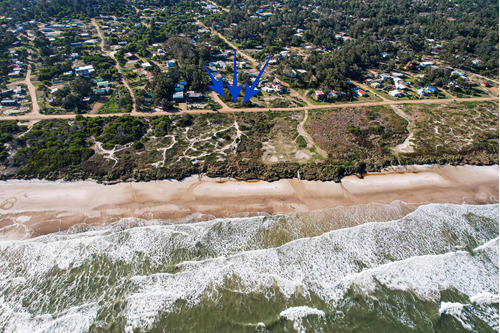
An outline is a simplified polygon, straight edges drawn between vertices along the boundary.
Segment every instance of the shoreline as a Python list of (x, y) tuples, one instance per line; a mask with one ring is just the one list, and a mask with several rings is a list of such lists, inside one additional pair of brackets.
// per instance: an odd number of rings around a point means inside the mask
[(99, 225), (111, 223), (127, 217), (149, 220), (155, 219), (178, 220), (195, 215), (202, 221), (211, 218), (233, 217), (300, 212), (371, 203), (388, 204), (397, 200), (415, 204), (440, 203), (463, 203), (478, 204), (499, 203), (499, 166), (449, 166), (423, 165), (398, 167), (375, 173), (368, 173), (362, 180), (356, 176), (345, 176), (340, 183), (291, 179), (282, 179), (274, 182), (258, 181), (243, 181), (192, 176), (181, 181), (169, 180), (142, 182), (125, 182), (108, 185), (89, 180), (83, 181), (13, 180), (0, 181), (0, 239), (11, 239), (31, 237), (65, 230), (79, 224)]

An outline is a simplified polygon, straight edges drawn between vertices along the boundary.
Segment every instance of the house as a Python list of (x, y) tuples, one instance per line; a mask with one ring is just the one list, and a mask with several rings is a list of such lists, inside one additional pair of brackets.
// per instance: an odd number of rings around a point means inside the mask
[(430, 86), (426, 86), (425, 88), (428, 92), (429, 93), (434, 93), (436, 92), (436, 88)]
[(175, 63), (175, 60), (170, 60), (168, 61), (167, 62), (167, 66), (170, 67), (174, 67)]
[(328, 97), (331, 99), (336, 99), (338, 98), (338, 94), (337, 91), (333, 90), (328, 94)]
[(132, 53), (128, 52), (124, 54), (125, 57), (130, 59), (131, 58), (135, 57), (136, 56)]
[(378, 81), (381, 81), (382, 82), (390, 78), (388, 75), (384, 74), (379, 74), (378, 77)]
[(147, 93), (145, 96), (145, 102), (147, 103), (151, 103), (153, 102), (153, 98), (151, 93)]
[(17, 101), (12, 99), (5, 99), (1, 101), (1, 105), (4, 106), (15, 106), (17, 105)]
[(451, 74), (451, 76), (455, 75), (465, 80), (466, 80), (467, 76), (467, 74), (465, 74), (457, 70), (454, 70)]
[(195, 100), (197, 100), (201, 98), (203, 94), (192, 91), (188, 91), (187, 94), (188, 99)]
[(245, 62), (240, 62), (240, 65), (239, 63), (240, 68), (245, 69), (243, 68), (247, 68), (247, 63)]
[(142, 63), (141, 66), (143, 68), (148, 68), (152, 66), (149, 62), (144, 62), (146, 63)]
[(359, 96), (363, 97), (367, 97), (368, 95), (366, 92), (360, 89), (357, 91), (357, 92)]
[(94, 39), (90, 39), (92, 40), (88, 40), (83, 43), (86, 45), (93, 45), (97, 43), (98, 42)]
[(101, 82), (97, 82), (97, 87), (100, 88), (104, 88), (109, 86), (109, 82), (107, 81), (99, 81)]
[(383, 86), (378, 82), (372, 82), (370, 86), (374, 88), (380, 88)]
[(179, 91), (173, 94), (173, 100), (175, 101), (179, 101), (184, 100), (184, 92), (180, 91)]
[(15, 93), (19, 95), (23, 95), (25, 94), (25, 90), (20, 86), (17, 86), (16, 91), (15, 89)]
[(147, 79), (151, 81), (154, 77), (154, 74), (152, 72), (148, 72), (146, 75)]
[(264, 86), (261, 90), (265, 92), (271, 93), (274, 92), (274, 89), (270, 87), (266, 87), (268, 86), (265, 87)]
[(381, 58), (386, 58), (390, 55), (388, 53), (384, 52), (383, 52), (379, 54), (383, 57)]
[(426, 61), (428, 62), (420, 62), (420, 67), (424, 68), (428, 66), (433, 65), (433, 62), (432, 62)]
[(278, 83), (276, 83), (272, 85), (272, 89), (276, 92), (280, 94), (283, 94), (285, 91), (285, 87), (282, 85)]
[(397, 98), (401, 97), (405, 96), (405, 95), (404, 91), (397, 89), (393, 90), (392, 89), (389, 93), (390, 95), (394, 97), (399, 97)]
[(421, 88), (417, 90), (417, 94), (421, 97), (422, 96), (424, 96), (428, 95), (428, 91), (421, 87)]
[(126, 41), (121, 41), (117, 43), (119, 46), (124, 46), (128, 45), (128, 42)]
[(96, 95), (108, 95), (111, 91), (110, 87), (106, 87), (104, 88), (97, 89), (92, 92)]
[(12, 89), (8, 89), (8, 90), (1, 91), (0, 94), (1, 97), (6, 97), (10, 96), (14, 94), (14, 91)]
[(395, 78), (395, 85), (396, 89), (407, 90), (409, 89), (403, 82), (401, 79), (397, 80)]
[(222, 61), (220, 60), (214, 63), (216, 67), (219, 67), (224, 69), (226, 68), (226, 64)]
[(76, 75), (81, 75), (81, 74), (85, 75), (89, 75), (90, 73), (95, 72), (95, 70), (92, 65), (87, 65), (85, 66), (75, 67), (75, 69), (74, 70)]
[(491, 84), (489, 82), (485, 81), (483, 83), (482, 81), (480, 85), (483, 87), (487, 88), (491, 86)]
[(323, 99), (325, 94), (324, 93), (324, 92), (320, 90), (316, 90), (314, 94), (316, 99), (319, 100)]
[(187, 82), (186, 81), (182, 81), (182, 82), (175, 84), (174, 88), (176, 92), (178, 92), (183, 91), (185, 87), (187, 84)]
[(57, 104), (56, 99), (52, 98), (48, 100), (49, 105), (52, 106), (57, 106)]
[(157, 52), (158, 55), (165, 55), (165, 51), (161, 49), (158, 49)]
[(415, 68), (415, 67), (414, 63), (410, 62), (408, 62), (404, 67), (405, 70), (414, 70)]

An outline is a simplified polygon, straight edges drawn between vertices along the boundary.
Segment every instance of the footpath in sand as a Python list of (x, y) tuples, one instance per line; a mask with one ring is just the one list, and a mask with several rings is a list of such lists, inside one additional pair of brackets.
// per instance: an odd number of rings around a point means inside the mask
[(364, 179), (353, 176), (345, 177), (341, 183), (284, 179), (275, 182), (253, 181), (219, 180), (194, 176), (181, 181), (168, 180), (147, 182), (121, 183), (110, 185), (99, 184), (93, 181), (66, 182), (62, 181), (20, 180), (0, 181), (0, 239), (28, 237), (67, 229), (76, 224), (106, 224), (128, 217), (152, 219), (178, 219), (196, 214), (208, 214), (205, 219), (213, 217), (235, 217), (256, 214), (270, 214), (308, 211), (376, 202), (386, 204), (399, 200), (409, 203), (460, 203), (482, 204), (498, 202), (499, 166), (416, 166), (366, 175)]

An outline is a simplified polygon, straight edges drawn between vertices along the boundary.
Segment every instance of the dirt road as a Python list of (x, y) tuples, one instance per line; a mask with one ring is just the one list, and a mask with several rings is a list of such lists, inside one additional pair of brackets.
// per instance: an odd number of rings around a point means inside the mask
[[(382, 98), (382, 101), (376, 101), (360, 103), (339, 103), (320, 105), (312, 105), (311, 102), (302, 96), (297, 91), (291, 89), (292, 94), (302, 99), (307, 105), (303, 107), (287, 108), (273, 108), (272, 111), (306, 111), (306, 120), (307, 118), (307, 110), (328, 109), (347, 107), (362, 107), (382, 105), (390, 106), (398, 113), (396, 105), (405, 104), (438, 104), (460, 102), (487, 101), (493, 101), (498, 103), (498, 97), (455, 98), (443, 99), (431, 99), (408, 101), (395, 101), (389, 100), (375, 93), (374, 94)], [(133, 92), (123, 74), (120, 65), (114, 56), (114, 52), (104, 51), (105, 40), (98, 25), (93, 18), (92, 23), (96, 28), (101, 41), (100, 46), (102, 52), (115, 60), (117, 69), (122, 76), (124, 85), (132, 96), (133, 106), (131, 113), (99, 114), (86, 114), (85, 117), (110, 117), (127, 115), (136, 116), (155, 116), (179, 114), (179, 112), (171, 112), (161, 111), (144, 113), (136, 111), (136, 102)], [(0, 116), (0, 120), (16, 119), (29, 121), (47, 119), (73, 119), (76, 115), (44, 115), (39, 113), (39, 107), (35, 97), (33, 101), (33, 110), (31, 113), (19, 116)], [(226, 104), (214, 93), (212, 93), (213, 99), (223, 107), (216, 112), (224, 113), (243, 112), (265, 112), (269, 110), (268, 108), (243, 108), (241, 109), (231, 108)], [(228, 44), (236, 50), (236, 52), (253, 64), (254, 66), (258, 66), (258, 61), (238, 49), (234, 44), (230, 42), (221, 34), (214, 30), (214, 32)], [(30, 80), (31, 70), (28, 70), (27, 76), (25, 81), (32, 96), (36, 96), (36, 91)], [(193, 114), (213, 113), (216, 111), (210, 110), (191, 110), (186, 112)], [(361, 87), (373, 92), (370, 88), (363, 84), (357, 83)], [(311, 137), (309, 142), (305, 133), (304, 137), (308, 142), (314, 143)], [(201, 21), (197, 20), (200, 25), (208, 29)], [(407, 118), (400, 114), (405, 119)]]
[(96, 19), (92, 19), (92, 24), (96, 27), (98, 35), (101, 40), (100, 46), (101, 50), (101, 52), (110, 57), (115, 61), (115, 66), (122, 78), (123, 83), (126, 88), (131, 96), (132, 100), (132, 115), (139, 115), (136, 110), (136, 102), (135, 97), (133, 91), (129, 85), (116, 58), (114, 57), (115, 52), (107, 51), (104, 50), (105, 40), (98, 25), (95, 20)]
[(390, 101), (387, 98), (379, 94), (371, 88), (365, 84), (361, 83), (362, 82), (353, 81), (354, 84), (367, 91), (372, 93), (373, 95), (378, 97), (382, 99), (384, 101)]
[(217, 30), (209, 28), (203, 23), (197, 19), (197, 23), (202, 26), (206, 29), (208, 30), (209, 29), (215, 33), (228, 44), (231, 48), (235, 49), (238, 54), (250, 62), (258, 69), (258, 62), (252, 57), (238, 49), (236, 45), (231, 42), (225, 37), (220, 33)]
[[(321, 105), (316, 105), (293, 108), (272, 108), (271, 111), (296, 111), (324, 109), (330, 109), (346, 107), (362, 107), (382, 105), (391, 106), (391, 105), (412, 104), (440, 104), (458, 102), (468, 102), (493, 101), (498, 103), (499, 99), (496, 97), (477, 97), (479, 98), (447, 99), (433, 99), (409, 101), (385, 101), (377, 102), (355, 103), (348, 103)], [(41, 114), (35, 115), (25, 114), (27, 115), (13, 116), (0, 116), (0, 120), (11, 120), (15, 119), (20, 120), (31, 120), (54, 119), (72, 119), (76, 116), (72, 114), (66, 115), (45, 115)], [(173, 115), (181, 113), (179, 112), (173, 112), (157, 111), (159, 112), (146, 113), (138, 112), (132, 113), (96, 114), (85, 114), (82, 116), (93, 117), (108, 117), (128, 115), (149, 117), (150, 116)], [(229, 107), (227, 108), (218, 110), (218, 112), (223, 113), (248, 112), (265, 112), (269, 110), (269, 108), (244, 108), (238, 109)], [(217, 111), (209, 110), (191, 110), (187, 113), (194, 114), (214, 113)]]
[[(260, 71), (259, 64), (259, 62), (255, 59), (254, 58), (238, 49), (236, 45), (231, 42), (224, 36), (219, 32), (214, 29), (211, 30), (214, 32), (230, 46), (234, 49), (235, 49), (238, 54), (252, 63), (252, 64), (256, 69)], [(305, 98), (301, 95), (295, 90), (291, 88), (288, 84), (278, 79), (280, 83), (288, 88), (291, 94), (295, 96), (304, 102), (309, 106), (313, 104), (306, 98)], [(209, 29), (200, 21), (198, 20), (196, 21), (206, 29)]]
[(24, 82), (27, 86), (29, 91), (32, 103), (32, 111), (26, 115), (34, 116), (39, 115), (40, 115), (39, 109), (39, 105), (37, 99), (36, 93), (36, 89), (31, 80), (31, 64), (29, 68), (28, 68)]
[(218, 8), (221, 8), (223, 11), (228, 12), (229, 12), (229, 9), (225, 8), (221, 6), (218, 6), (214, 1), (208, 0), (207, 1), (207, 2), (214, 6)]

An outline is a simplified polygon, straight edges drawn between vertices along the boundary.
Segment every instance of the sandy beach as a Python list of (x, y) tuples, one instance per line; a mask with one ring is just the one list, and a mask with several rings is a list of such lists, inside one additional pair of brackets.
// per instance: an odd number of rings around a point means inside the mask
[(271, 214), (307, 211), (375, 202), (388, 203), (399, 200), (411, 203), (467, 203), (476, 204), (497, 203), (499, 194), (499, 166), (411, 166), (367, 175), (362, 179), (355, 176), (345, 177), (341, 183), (287, 179), (274, 182), (255, 181), (249, 182), (193, 177), (181, 181), (167, 180), (148, 182), (122, 183), (111, 185), (99, 184), (93, 181), (81, 181), (75, 182), (31, 180), (10, 180), (0, 182), (0, 237), (5, 239), (40, 235), (67, 229), (76, 224), (99, 224), (115, 222), (122, 218), (131, 217), (146, 219), (168, 219), (175, 223), (186, 217), (196, 215), (192, 220), (200, 220), (216, 217), (233, 217), (260, 214)]

